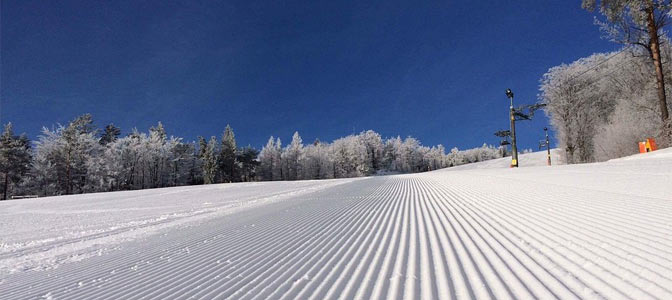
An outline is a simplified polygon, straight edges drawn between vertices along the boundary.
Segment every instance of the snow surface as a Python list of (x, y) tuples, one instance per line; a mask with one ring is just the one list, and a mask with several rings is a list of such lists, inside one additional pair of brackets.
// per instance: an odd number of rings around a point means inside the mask
[[(450, 170), (464, 170), (481, 169), (504, 168), (510, 167), (511, 157), (507, 157), (466, 164), (450, 168)], [(523, 154), (519, 154), (519, 167), (542, 166), (547, 166), (547, 151), (538, 151), (540, 152), (535, 152)], [(561, 149), (551, 149), (552, 165), (564, 165), (565, 163), (561, 155)]]
[(502, 298), (507, 299), (557, 298), (620, 299), (672, 299), (672, 148), (602, 163), (545, 166), (545, 152), (521, 155), (521, 168), (508, 169), (508, 158), (420, 174), (384, 176), (357, 179), (229, 184), (66, 196), (0, 202), (0, 299), (307, 299), (398, 299)]

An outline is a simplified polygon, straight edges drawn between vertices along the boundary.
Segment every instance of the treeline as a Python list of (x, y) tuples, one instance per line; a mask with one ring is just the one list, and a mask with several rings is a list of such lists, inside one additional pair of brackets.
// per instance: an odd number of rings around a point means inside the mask
[(292, 140), (289, 145), (283, 148), (281, 140), (270, 137), (267, 143), (260, 152), (259, 159), (260, 164), (258, 175), (263, 180), (325, 179), (367, 176), (376, 174), (395, 173), (411, 173), (428, 171), (473, 162), (487, 160), (504, 156), (503, 149), (485, 145), (480, 148), (463, 151), (454, 148), (447, 155), (442, 145), (431, 147), (423, 146), (417, 139), (410, 137), (403, 139), (399, 137), (384, 139), (376, 132), (369, 130), (359, 134), (337, 139), (330, 143), (324, 143), (318, 140), (305, 146), (298, 132), (294, 133)]
[[(638, 142), (648, 137), (655, 137), (661, 145), (666, 139), (662, 129), (661, 108), (658, 103), (655, 72), (648, 53), (641, 49), (629, 47), (618, 52), (610, 53), (598, 53), (571, 63), (553, 67), (542, 78), (540, 88), (540, 100), (547, 104), (546, 111), (557, 137), (559, 147), (564, 149), (568, 163), (580, 163), (606, 160), (638, 153)], [(672, 82), (672, 66), (669, 59), (672, 55), (672, 48), (668, 42), (661, 45), (664, 67), (664, 77), (667, 82)], [(670, 93), (670, 85), (667, 84), (666, 93)]]
[(169, 136), (160, 122), (146, 133), (134, 129), (122, 138), (120, 128), (111, 124), (100, 130), (94, 126), (91, 115), (85, 114), (73, 120), (66, 126), (58, 126), (52, 129), (45, 128), (32, 144), (25, 135), (15, 135), (11, 123), (6, 125), (0, 139), (0, 193), (4, 200), (13, 195), (37, 195), (42, 196), (152, 188), (175, 186), (249, 181), (341, 178), (390, 173), (405, 173), (420, 172), (506, 156), (504, 149), (486, 145), (465, 151), (454, 148), (446, 154), (443, 146), (426, 147), (413, 137), (383, 139), (374, 131), (367, 131), (335, 140), (331, 143), (314, 142), (305, 146), (297, 131), (288, 146), (283, 147), (280, 139), (271, 137), (261, 152), (252, 147), (238, 147), (231, 127), (227, 125), (220, 140), (213, 136), (208, 139), (199, 136), (198, 142), (184, 142), (181, 138)]

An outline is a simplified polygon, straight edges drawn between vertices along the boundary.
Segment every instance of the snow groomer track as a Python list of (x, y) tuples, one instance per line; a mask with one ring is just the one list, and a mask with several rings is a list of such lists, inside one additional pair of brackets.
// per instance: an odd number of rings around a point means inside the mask
[(467, 167), (416, 174), (341, 180), (218, 185), (0, 202), (1, 242), (0, 257), (0, 299), (451, 299), (455, 298), (496, 299), (672, 299), (672, 153), (669, 149), (605, 163), (551, 167), (533, 166), (516, 169)]

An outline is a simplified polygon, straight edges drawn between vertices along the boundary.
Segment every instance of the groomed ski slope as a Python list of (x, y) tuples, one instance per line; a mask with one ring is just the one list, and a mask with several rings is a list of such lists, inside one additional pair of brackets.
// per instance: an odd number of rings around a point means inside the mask
[[(451, 168), (427, 173), (340, 180), (213, 185), (0, 202), (0, 299), (411, 299), (495, 298), (500, 299), (603, 299), (672, 299), (672, 148), (603, 163), (544, 167), (545, 156), (535, 153), (521, 157), (521, 169), (510, 169), (492, 161), (490, 166)], [(525, 161), (542, 160), (525, 166)]]

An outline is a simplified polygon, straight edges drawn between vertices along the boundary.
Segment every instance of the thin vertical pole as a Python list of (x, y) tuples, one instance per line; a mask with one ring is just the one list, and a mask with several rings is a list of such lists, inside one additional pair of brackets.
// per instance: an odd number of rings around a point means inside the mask
[(512, 158), (511, 167), (518, 167), (518, 155), (516, 139), (515, 124), (515, 119), (513, 103), (513, 96), (511, 96), (510, 99), (510, 125), (511, 129), (512, 145)]
[(550, 143), (548, 134), (547, 130), (548, 130), (546, 127), (544, 128), (546, 141), (547, 155), (547, 165), (550, 166), (551, 166), (551, 158), (550, 147)]

